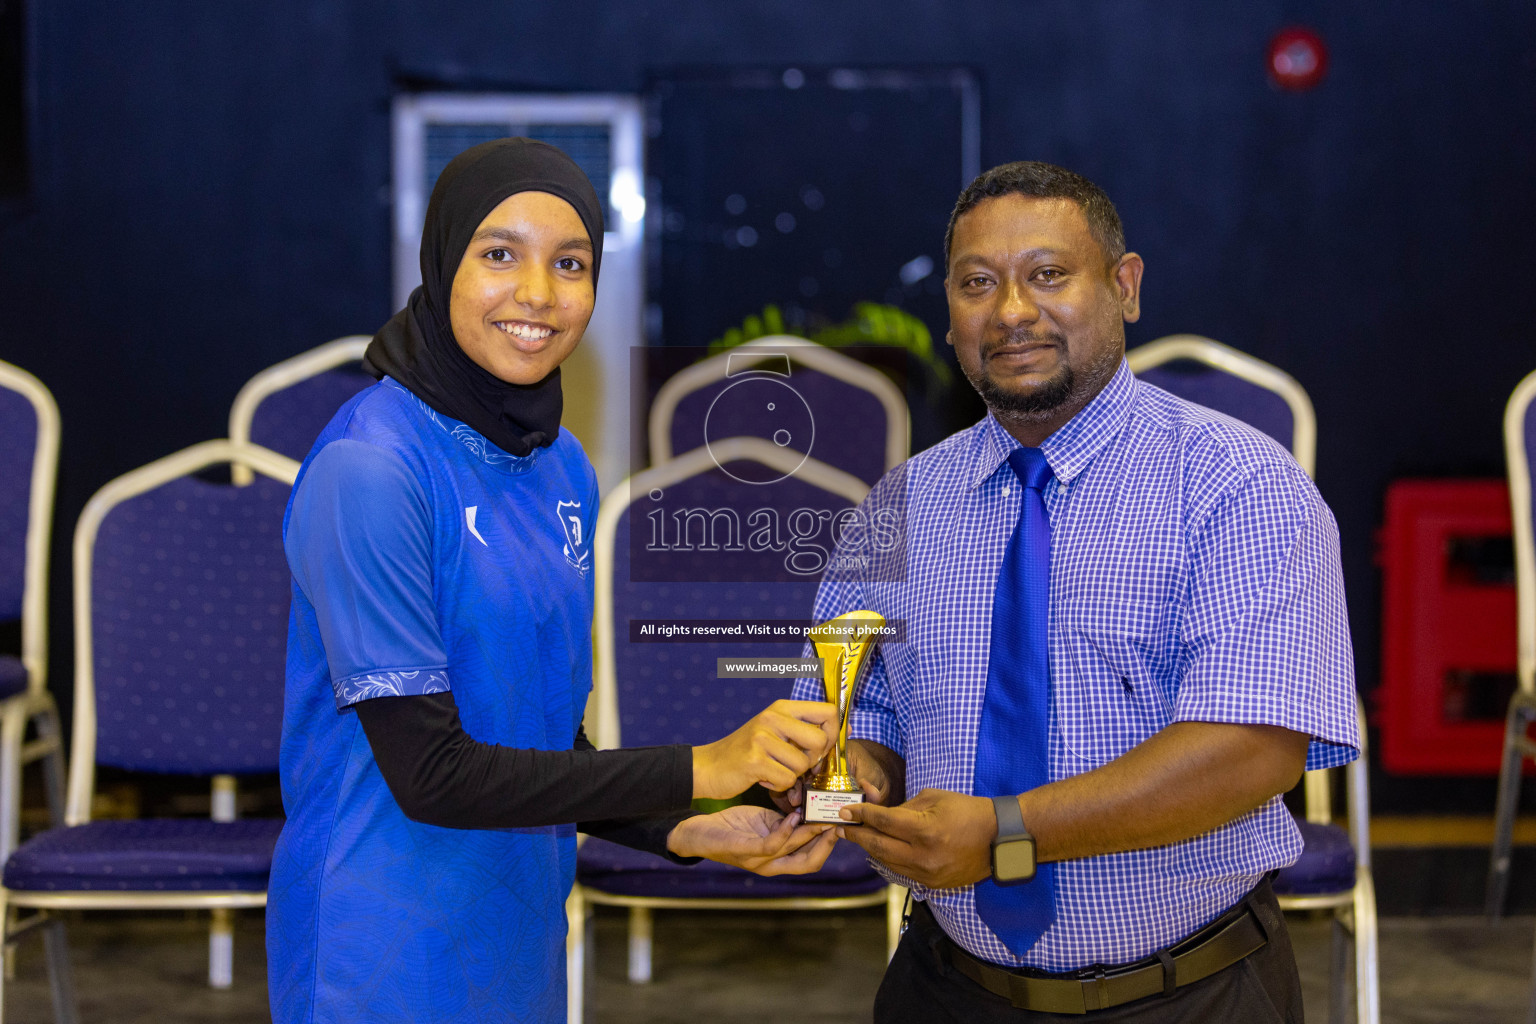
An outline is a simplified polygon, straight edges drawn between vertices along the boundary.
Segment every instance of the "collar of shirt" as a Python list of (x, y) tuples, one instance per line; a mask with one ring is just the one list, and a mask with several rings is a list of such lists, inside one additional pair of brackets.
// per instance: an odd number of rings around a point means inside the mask
[(512, 475), (523, 473), (533, 469), (542, 452), (549, 451), (548, 447), (534, 447), (527, 456), (517, 456), (503, 450), (466, 424), (438, 412), (403, 385), (386, 375), (382, 382), (387, 386), (392, 386), (410, 398), (420, 410), (436, 426), (446, 432), (483, 463), (490, 467)]
[[(1057, 487), (1065, 487), (1092, 462), (1096, 455), (1118, 434), (1131, 413), (1139, 384), (1123, 358), (1116, 372), (1108, 384), (1075, 416), (1045, 440), (1041, 447), (1054, 476)], [(1020, 444), (997, 420), (990, 410), (974, 442), (969, 487), (972, 491), (995, 473)]]

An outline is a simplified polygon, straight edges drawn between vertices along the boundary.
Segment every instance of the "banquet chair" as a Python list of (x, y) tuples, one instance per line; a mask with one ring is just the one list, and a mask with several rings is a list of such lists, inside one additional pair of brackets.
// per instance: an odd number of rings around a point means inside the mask
[[(779, 552), (764, 555), (732, 550), (730, 510), (736, 510), (744, 530), (750, 517), (825, 511), (835, 514), (855, 507), (869, 488), (852, 475), (757, 437), (737, 437), (694, 450), (623, 481), (601, 504), (594, 541), (596, 575), (595, 682), (587, 729), (598, 747), (712, 742), (779, 699), (790, 697), (794, 679), (716, 678), (718, 657), (801, 657), (803, 634), (793, 630), (774, 640), (649, 643), (638, 633), (642, 621), (683, 619), (805, 621), (810, 612), (822, 567), (813, 561), (791, 570)], [(885, 905), (889, 951), (894, 950), (905, 889), (886, 885), (854, 843), (838, 843), (820, 873), (767, 877), (708, 861), (690, 867), (588, 836), (578, 851), (576, 884), (567, 905), (569, 1020), (581, 1022), (587, 915), (594, 903), (629, 908), (629, 979), (648, 982), (651, 974), (651, 913), (653, 909), (828, 910)], [(784, 476), (771, 486), (740, 482), (747, 464)], [(683, 536), (677, 518), (658, 524), (655, 513), (682, 512)], [(642, 546), (665, 556), (650, 559)]]
[[(1330, 770), (1306, 772), (1303, 782), (1305, 815), (1298, 823), (1305, 846), (1297, 863), (1281, 871), (1273, 884), (1283, 910), (1328, 910), (1333, 916), (1330, 1020), (1339, 1021), (1346, 1017), (1347, 935), (1352, 935), (1358, 1024), (1379, 1024), (1376, 905), (1369, 836), (1369, 800), (1365, 718), (1357, 695), (1356, 707), (1361, 743), (1359, 758), (1343, 768), (1349, 828), (1334, 826)], [(1309, 477), (1315, 470), (1316, 420), (1310, 400), (1298, 382), (1280, 369), (1206, 337), (1184, 334), (1162, 338), (1126, 352), (1127, 363), (1139, 379), (1262, 430), (1287, 447)]]
[(700, 362), (674, 375), (659, 389), (648, 414), (648, 436), (652, 465), (660, 465), (679, 453), (707, 445), (712, 438), (754, 435), (819, 459), (872, 485), (909, 455), (910, 415), (903, 393), (880, 371), (807, 339), (780, 334), (756, 339)]
[(1315, 474), (1316, 420), (1311, 401), (1299, 382), (1279, 368), (1208, 338), (1189, 333), (1164, 337), (1126, 352), (1127, 362), (1137, 377), (1182, 397), (1238, 419), (1266, 433), (1285, 446), (1310, 477)]
[(1530, 725), (1536, 720), (1536, 524), (1533, 510), (1531, 469), (1536, 450), (1536, 372), (1530, 373), (1517, 385), (1507, 404), (1504, 419), (1504, 439), (1512, 510), (1517, 594), (1517, 662), (1518, 684), (1508, 708), (1496, 812), (1496, 827), (1487, 884), (1486, 913), (1493, 918), (1501, 917), (1508, 887), (1513, 825), (1517, 811), (1524, 759), (1536, 757), (1536, 741), (1529, 736)]
[[(340, 406), (376, 380), (358, 365), (371, 338), (360, 334), (339, 338), (276, 364), (256, 374), (241, 388), (230, 409), (228, 438), (237, 443), (253, 443), (302, 462), (321, 431)], [(232, 468), (234, 482), (242, 485), (251, 481), (250, 470), (236, 463)]]
[[(60, 910), (210, 909), (214, 914), (210, 935), (210, 985), (226, 988), (232, 980), (232, 909), (264, 906), (273, 848), (282, 820), (237, 818), (235, 775), (277, 771), (290, 582), (281, 539), (282, 514), (299, 464), (265, 449), (218, 440), (195, 445), (110, 481), (90, 499), (82, 513), (74, 535), (75, 681), (72, 748), (65, 825), (33, 836), (5, 862), (0, 907), (35, 911), (6, 932), (7, 944), (38, 928), (44, 932), (57, 1020), (72, 1021), (76, 1013)], [(212, 778), (210, 818), (91, 820), (97, 764), (135, 771)], [(211, 482), (194, 474), (238, 461), (258, 475), (243, 488)]]
[[(61, 429), (58, 408), (49, 390), (32, 375), (8, 363), (0, 362), (0, 478), (12, 481), (0, 494), (0, 621), (21, 621), (21, 656), (0, 655), (0, 862), (13, 851), (19, 842), (23, 769), (32, 762), (43, 761), (45, 790), (53, 825), (64, 823), (64, 765), (61, 727), (55, 702), (47, 687), (49, 555)], [(28, 727), (35, 728), (35, 739), (27, 742)]]

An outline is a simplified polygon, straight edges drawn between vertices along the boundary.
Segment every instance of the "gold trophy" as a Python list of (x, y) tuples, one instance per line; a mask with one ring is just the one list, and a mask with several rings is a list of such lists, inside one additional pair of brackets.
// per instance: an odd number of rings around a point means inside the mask
[(837, 813), (842, 806), (863, 802), (863, 794), (850, 769), (847, 754), (848, 724), (853, 695), (860, 672), (877, 637), (876, 631), (885, 625), (885, 619), (874, 611), (860, 610), (847, 613), (815, 627), (808, 634), (818, 657), (822, 658), (824, 683), (828, 702), (836, 705), (838, 729), (835, 745), (806, 781), (803, 797), (803, 819), (805, 823), (846, 824)]

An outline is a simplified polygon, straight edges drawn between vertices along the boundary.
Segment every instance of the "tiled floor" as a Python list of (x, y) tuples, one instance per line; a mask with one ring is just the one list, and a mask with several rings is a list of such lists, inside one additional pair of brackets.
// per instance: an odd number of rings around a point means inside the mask
[[(878, 912), (851, 914), (657, 914), (655, 924), (655, 981), (638, 987), (626, 982), (624, 918), (620, 912), (599, 909), (594, 924), (595, 962), (589, 982), (589, 1021), (632, 1024), (791, 1020), (801, 1024), (865, 1021), (883, 966), (883, 922)], [(82, 1023), (179, 1024), (267, 1021), (260, 917), (247, 914), (238, 921), (235, 988), (219, 993), (206, 988), (206, 922), (193, 917), (96, 915), (72, 922), (70, 936)], [(1397, 1024), (1514, 1024), (1524, 1020), (1535, 918), (1516, 916), (1494, 927), (1479, 918), (1386, 918), (1381, 929), (1383, 1020)], [(6, 1021), (40, 1022), (52, 1019), (41, 941), (35, 937), (21, 943), (15, 981), (5, 988)], [(1308, 1003), (1308, 1019), (1318, 1024), (1327, 1020), (1328, 923), (1293, 917), (1291, 924)]]

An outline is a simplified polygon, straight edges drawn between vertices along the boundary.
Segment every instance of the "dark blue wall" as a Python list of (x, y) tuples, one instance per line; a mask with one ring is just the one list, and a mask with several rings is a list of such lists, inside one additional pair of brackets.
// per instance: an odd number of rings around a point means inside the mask
[[(257, 369), (335, 335), (370, 331), (389, 314), (389, 98), (401, 80), (552, 90), (637, 91), (648, 72), (697, 64), (927, 64), (972, 66), (983, 79), (983, 165), (1024, 157), (1060, 162), (1101, 182), (1120, 206), (1131, 245), (1147, 259), (1144, 313), (1131, 344), (1180, 330), (1208, 334), (1289, 369), (1312, 393), (1320, 418), (1319, 485), (1339, 516), (1363, 689), (1376, 686), (1378, 599), (1371, 540), (1386, 482), (1403, 475), (1502, 473), (1498, 423), (1504, 397), (1536, 361), (1528, 326), (1536, 165), (1536, 7), (1511, 0), (1446, 4), (1204, 3), (975, 1), (967, 4), (840, 0), (836, 3), (466, 2), (451, 5), (399, 0), (283, 0), (268, 4), (54, 2), (33, 5), (35, 187), (29, 200), (0, 207), (0, 356), (33, 370), (57, 391), (67, 428), (59, 531), (66, 536), (87, 495), (111, 476), (189, 442), (220, 434), (236, 388)], [(1265, 46), (1275, 30), (1296, 21), (1318, 28), (1332, 49), (1329, 78), (1310, 94), (1280, 93), (1264, 77)], [(60, 592), (55, 631), (68, 629)]]

